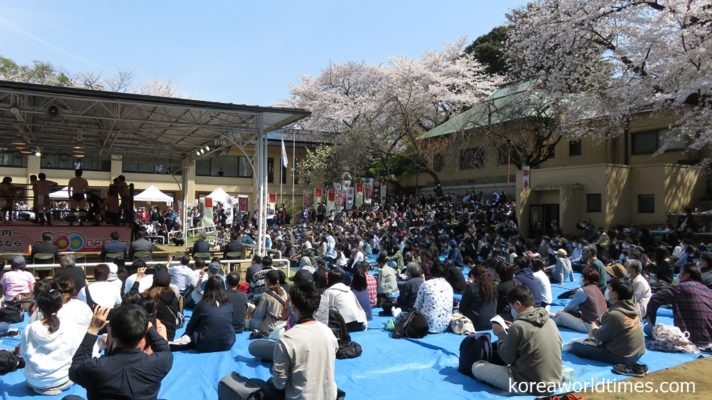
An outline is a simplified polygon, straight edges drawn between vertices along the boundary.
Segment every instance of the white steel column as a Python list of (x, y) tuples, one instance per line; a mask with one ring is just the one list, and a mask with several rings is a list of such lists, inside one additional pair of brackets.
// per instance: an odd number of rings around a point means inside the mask
[(258, 135), (256, 151), (255, 163), (257, 167), (255, 178), (258, 193), (257, 200), (257, 207), (258, 211), (257, 220), (258, 227), (257, 244), (257, 254), (263, 257), (266, 253), (265, 248), (266, 218), (266, 208), (267, 200), (266, 196), (267, 190), (266, 184), (267, 180), (266, 141), (264, 135), (263, 116), (261, 113), (257, 115), (256, 122), (258, 130)]

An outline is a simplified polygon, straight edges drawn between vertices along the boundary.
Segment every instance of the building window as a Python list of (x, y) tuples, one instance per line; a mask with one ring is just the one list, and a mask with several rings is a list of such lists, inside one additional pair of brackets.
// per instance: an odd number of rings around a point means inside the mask
[(179, 175), (181, 171), (180, 161), (171, 159), (165, 160), (158, 160), (135, 156), (124, 156), (122, 160), (122, 172), (157, 174), (174, 174)]
[(274, 158), (268, 158), (267, 168), (268, 182), (269, 183), (274, 183)]
[(235, 177), (248, 178), (252, 178), (252, 170), (248, 159), (243, 156), (237, 156), (224, 155), (215, 157), (207, 159), (201, 159), (196, 161), (196, 176), (202, 176)]
[(652, 154), (658, 151), (659, 149), (664, 148), (664, 151), (677, 151), (685, 148), (685, 141), (679, 137), (675, 131), (666, 128), (664, 129), (660, 129), (642, 132), (632, 133), (632, 154), (637, 155)]
[(509, 164), (511, 158), (510, 149), (508, 145), (501, 145), (496, 147), (497, 155), (497, 161), (498, 165), (505, 165)]
[(482, 168), (485, 164), (485, 151), (484, 147), (477, 147), (473, 148), (462, 149), (460, 152), (460, 161), (459, 165), (461, 170), (477, 169)]
[(576, 140), (570, 140), (569, 143), (569, 156), (580, 156), (582, 153), (582, 144), (580, 139)]
[(433, 161), (433, 171), (437, 172), (441, 172), (443, 169), (445, 165), (445, 158), (443, 154), (439, 153), (434, 156)]
[(601, 212), (602, 210), (602, 203), (601, 194), (587, 194), (587, 212)]
[(62, 169), (69, 170), (82, 169), (88, 171), (111, 171), (111, 162), (108, 157), (94, 156), (88, 156), (82, 159), (76, 159), (71, 156), (62, 154), (43, 154), (41, 160), (41, 167), (45, 169)]
[(6, 149), (0, 149), (0, 166), (5, 167), (27, 167), (27, 157), (23, 155), (18, 152)]
[(638, 213), (655, 213), (655, 194), (639, 194), (638, 197)]
[(639, 132), (632, 135), (632, 153), (635, 155), (652, 154), (658, 150), (658, 135), (657, 131)]

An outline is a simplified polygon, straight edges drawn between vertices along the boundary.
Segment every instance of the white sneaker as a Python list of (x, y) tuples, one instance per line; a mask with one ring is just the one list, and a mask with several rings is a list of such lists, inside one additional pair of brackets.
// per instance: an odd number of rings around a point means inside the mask
[(402, 312), (402, 310), (401, 309), (397, 307), (393, 307), (392, 309), (392, 313), (394, 318), (398, 318)]

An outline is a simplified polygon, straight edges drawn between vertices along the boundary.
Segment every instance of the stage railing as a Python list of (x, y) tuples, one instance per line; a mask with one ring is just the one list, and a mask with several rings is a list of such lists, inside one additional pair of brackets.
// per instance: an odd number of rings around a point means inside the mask
[[(234, 260), (225, 259), (217, 261), (222, 264), (226, 264), (227, 268), (226, 272), (240, 271), (240, 264), (250, 264), (252, 260), (250, 259), (232, 259)], [(61, 265), (57, 263), (51, 264), (27, 264), (26, 269), (31, 271), (38, 270), (53, 270), (60, 269)], [(286, 269), (285, 274), (289, 279), (290, 269), (290, 259), (280, 258), (273, 259), (273, 267), (280, 269)], [(106, 264), (106, 262), (93, 262), (89, 263), (77, 263), (74, 265), (81, 267), (86, 271), (87, 267), (92, 268), (102, 264)], [(167, 261), (146, 261), (146, 266), (168, 266)], [(171, 266), (180, 264), (181, 263), (175, 260), (170, 263)], [(4, 269), (6, 271), (10, 270), (10, 266), (6, 265)], [(189, 266), (194, 264), (194, 260), (190, 260)], [(234, 264), (238, 264), (238, 268), (234, 268)]]

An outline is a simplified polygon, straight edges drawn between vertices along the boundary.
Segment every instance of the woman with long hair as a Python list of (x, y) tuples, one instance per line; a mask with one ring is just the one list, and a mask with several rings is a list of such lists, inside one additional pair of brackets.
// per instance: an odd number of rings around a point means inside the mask
[(166, 340), (171, 341), (174, 339), (177, 326), (176, 321), (179, 311), (179, 300), (174, 291), (170, 287), (171, 277), (166, 268), (159, 268), (154, 275), (152, 287), (144, 292), (143, 296), (152, 299), (155, 304), (156, 318), (164, 325), (166, 332)]
[(58, 314), (63, 304), (62, 293), (53, 289), (38, 291), (35, 299), (38, 318), (33, 322), (26, 326), (21, 339), (20, 352), (26, 363), (24, 371), (27, 384), (34, 392), (44, 395), (57, 395), (72, 386), (73, 382), (69, 380), (68, 374), (73, 356), (77, 349), (78, 345), (69, 327), (61, 324)]
[(201, 300), (195, 307), (189, 322), (186, 328), (185, 335), (191, 338), (191, 345), (202, 352), (212, 352), (229, 350), (235, 342), (235, 333), (232, 324), (233, 308), (229, 302), (223, 280), (215, 274), (207, 279), (204, 292)]
[(362, 262), (355, 270), (350, 287), (356, 298), (361, 305), (366, 314), (366, 318), (368, 321), (372, 320), (372, 312), (367, 283), (366, 272), (361, 267)]
[(253, 315), (249, 323), (250, 329), (256, 329), (260, 331), (271, 332), (277, 325), (278, 321), (285, 321), (285, 317), (287, 310), (288, 294), (281, 286), (279, 280), (280, 276), (278, 270), (270, 270), (266, 276), (266, 291), (260, 295), (258, 303)]
[(468, 276), (470, 282), (463, 292), (462, 299), (460, 303), (460, 312), (471, 320), (478, 331), (491, 329), (491, 324), (490, 320), (497, 312), (497, 292), (494, 281), (482, 265), (476, 265), (470, 272)]
[(649, 269), (656, 275), (658, 282), (663, 282), (668, 284), (672, 284), (673, 280), (673, 267), (672, 263), (670, 259), (670, 253), (665, 246), (658, 246), (655, 250), (655, 265), (649, 265)]

